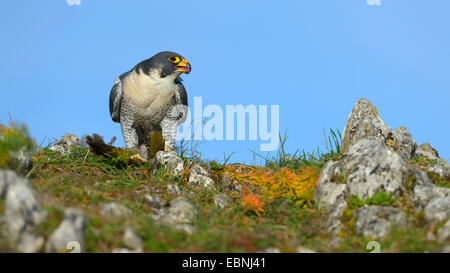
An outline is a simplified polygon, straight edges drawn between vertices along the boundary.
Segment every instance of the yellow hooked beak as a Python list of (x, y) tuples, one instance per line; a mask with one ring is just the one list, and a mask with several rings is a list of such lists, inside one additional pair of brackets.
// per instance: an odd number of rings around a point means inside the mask
[(176, 65), (176, 68), (180, 71), (184, 73), (189, 74), (191, 70), (191, 65), (184, 59)]

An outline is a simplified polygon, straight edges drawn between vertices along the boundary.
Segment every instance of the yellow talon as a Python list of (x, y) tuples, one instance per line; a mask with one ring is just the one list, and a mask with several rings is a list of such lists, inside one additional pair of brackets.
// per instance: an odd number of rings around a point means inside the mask
[(145, 162), (143, 163), (147, 162), (147, 160), (143, 158), (138, 154), (135, 154), (130, 157), (133, 161), (139, 162), (137, 161)]

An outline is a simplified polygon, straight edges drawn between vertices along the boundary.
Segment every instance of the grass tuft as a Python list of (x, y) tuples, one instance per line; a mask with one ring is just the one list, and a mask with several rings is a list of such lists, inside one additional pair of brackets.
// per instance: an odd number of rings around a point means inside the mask
[(348, 204), (351, 209), (353, 209), (361, 207), (365, 205), (374, 205), (391, 206), (394, 202), (395, 200), (391, 197), (393, 197), (393, 193), (387, 193), (383, 190), (381, 190), (373, 195), (373, 196), (366, 199), (362, 200), (357, 196), (352, 196), (349, 201)]

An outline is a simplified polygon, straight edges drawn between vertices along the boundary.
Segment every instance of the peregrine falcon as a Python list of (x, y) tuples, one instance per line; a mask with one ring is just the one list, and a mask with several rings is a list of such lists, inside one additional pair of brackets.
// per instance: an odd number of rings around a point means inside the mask
[(157, 54), (150, 58), (139, 63), (131, 70), (122, 74), (116, 79), (110, 93), (109, 106), (111, 118), (115, 122), (120, 122), (124, 141), (127, 148), (134, 148), (148, 144), (150, 134), (157, 132), (161, 133), (164, 140), (164, 145), (166, 149), (172, 149), (174, 145), (178, 126), (185, 121), (187, 113), (187, 94), (180, 75), (183, 73), (189, 74), (191, 70), (191, 65), (180, 55), (173, 52), (165, 51)]

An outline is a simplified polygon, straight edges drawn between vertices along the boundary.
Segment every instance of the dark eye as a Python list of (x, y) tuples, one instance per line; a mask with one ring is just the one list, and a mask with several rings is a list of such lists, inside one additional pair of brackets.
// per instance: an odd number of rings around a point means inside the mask
[(170, 62), (171, 61), (173, 63), (178, 63), (180, 60), (180, 58), (176, 56), (172, 56), (168, 58)]

